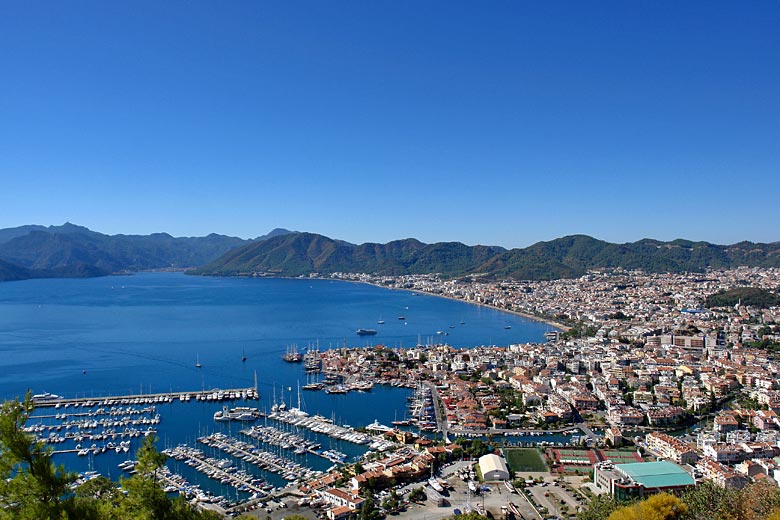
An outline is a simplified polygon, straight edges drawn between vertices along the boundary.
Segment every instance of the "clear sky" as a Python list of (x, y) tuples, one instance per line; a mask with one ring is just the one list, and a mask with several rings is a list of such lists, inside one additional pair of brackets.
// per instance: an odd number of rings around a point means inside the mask
[(780, 2), (578, 1), (569, 2), (339, 1), (63, 1), (6, 0), (0, 3), (0, 228), (32, 223), (60, 224), (67, 220), (106, 233), (201, 235), (214, 232), (252, 238), (276, 227), (316, 232), (358, 243), (416, 237), (427, 242), (450, 240), (516, 247), (577, 232), (620, 243), (642, 238), (707, 240), (722, 243), (780, 240)]

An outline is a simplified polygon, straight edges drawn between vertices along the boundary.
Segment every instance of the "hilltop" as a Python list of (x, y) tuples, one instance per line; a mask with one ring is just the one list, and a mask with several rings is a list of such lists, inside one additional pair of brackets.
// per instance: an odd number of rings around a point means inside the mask
[(286, 276), (299, 276), (313, 273), (356, 272), (390, 275), (437, 273), (447, 276), (466, 276), (542, 280), (577, 277), (591, 269), (606, 268), (640, 269), (650, 272), (696, 272), (711, 268), (728, 268), (737, 266), (780, 267), (780, 243), (760, 244), (745, 242), (727, 246), (681, 240), (668, 242), (646, 239), (631, 243), (615, 244), (582, 235), (568, 236), (522, 248), (507, 250), (494, 246), (470, 246), (456, 242), (426, 244), (412, 238), (390, 242), (386, 244), (368, 243), (358, 245), (311, 233), (298, 233), (274, 237), (258, 243), (248, 244), (231, 251), (214, 261), (194, 270), (192, 274), (232, 276), (259, 273)]
[(166, 233), (156, 233), (149, 235), (107, 235), (70, 223), (59, 226), (42, 226), (32, 225), (0, 229), (0, 280), (17, 280), (46, 277), (83, 277), (100, 276), (120, 272), (167, 268), (186, 268), (199, 266), (212, 261), (229, 251), (240, 246), (284, 235), (292, 232), (282, 229), (276, 229), (267, 234), (251, 240), (216, 234), (212, 234), (202, 237), (174, 237)]

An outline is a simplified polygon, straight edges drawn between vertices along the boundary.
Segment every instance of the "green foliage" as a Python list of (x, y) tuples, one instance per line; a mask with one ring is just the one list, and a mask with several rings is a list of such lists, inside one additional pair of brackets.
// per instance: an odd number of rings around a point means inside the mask
[(412, 490), (409, 495), (409, 500), (413, 502), (422, 502), (426, 500), (427, 496), (423, 488), (419, 487)]
[(378, 511), (372, 498), (370, 496), (365, 499), (358, 512), (358, 520), (379, 520), (383, 515)]
[(382, 501), (382, 508), (386, 511), (391, 511), (396, 509), (399, 505), (399, 499), (395, 490), (392, 490), (388, 496)]
[(592, 497), (589, 501), (577, 515), (576, 518), (579, 520), (606, 520), (618, 507), (617, 502), (611, 497), (605, 494)]
[(508, 250), (490, 246), (470, 246), (455, 242), (425, 244), (413, 239), (399, 240), (383, 244), (369, 243), (356, 245), (311, 233), (291, 233), (285, 230), (276, 230), (253, 241), (212, 234), (206, 237), (178, 238), (162, 233), (145, 236), (105, 235), (77, 226), (67, 224), (59, 227), (24, 226), (0, 231), (0, 257), (7, 263), (0, 263), (0, 280), (36, 277), (76, 277), (97, 276), (123, 270), (201, 266), (194, 274), (234, 275), (255, 272), (266, 272), (288, 276), (306, 275), (310, 273), (361, 272), (391, 275), (440, 273), (446, 276), (479, 275), (484, 277), (544, 280), (581, 276), (589, 269), (618, 267), (656, 272), (702, 271), (707, 268), (725, 268), (739, 266), (780, 267), (780, 244), (756, 244), (745, 242), (728, 246), (715, 245), (704, 242), (642, 240), (634, 243), (614, 244), (581, 235), (569, 236), (519, 249)]
[(488, 517), (481, 515), (474, 511), (456, 516), (447, 517), (451, 520), (488, 520)]
[(605, 496), (593, 497), (577, 516), (578, 520), (669, 520), (673, 519), (686, 520), (766, 520), (771, 517), (780, 520), (780, 489), (773, 485), (765, 482), (754, 483), (740, 490), (721, 488), (709, 482), (705, 482), (683, 494), (679, 499), (667, 494), (654, 495), (646, 499), (627, 504), (617, 504), (612, 498)]
[(66, 471), (62, 466), (56, 467), (52, 464), (50, 449), (22, 430), (34, 408), (29, 393), (23, 402), (13, 400), (5, 402), (0, 407), (0, 520), (137, 520), (215, 520), (220, 517), (214, 513), (197, 511), (183, 499), (170, 500), (157, 483), (159, 469), (165, 464), (165, 457), (154, 448), (154, 438), (146, 437), (138, 453), (138, 474), (121, 482), (122, 489), (106, 478), (97, 478), (71, 491), (70, 486), (75, 480), (75, 475)]
[(75, 480), (75, 475), (65, 471), (62, 466), (56, 467), (52, 464), (50, 450), (41, 442), (36, 441), (23, 429), (33, 409), (32, 401), (29, 391), (23, 402), (13, 400), (4, 402), (0, 408), (0, 517), (15, 518), (55, 518), (68, 513), (68, 504), (65, 497), (69, 485)]
[(744, 306), (753, 306), (761, 308), (765, 308), (780, 305), (780, 295), (768, 291), (764, 289), (753, 287), (745, 287), (728, 290), (722, 290), (714, 294), (707, 297), (705, 301), (705, 306), (709, 308), (716, 307), (732, 307), (741, 302)]
[(240, 273), (267, 272), (290, 276), (306, 275), (310, 273), (359, 272), (391, 275), (440, 273), (446, 276), (458, 276), (478, 273), (487, 277), (543, 280), (581, 276), (589, 269), (619, 267), (657, 272), (703, 271), (706, 267), (761, 266), (780, 266), (780, 244), (760, 244), (744, 243), (728, 246), (678, 241), (668, 243), (646, 240), (628, 244), (613, 244), (584, 236), (572, 236), (539, 243), (523, 249), (504, 250), (496, 247), (477, 246), (471, 247), (456, 242), (425, 244), (413, 239), (400, 240), (384, 244), (371, 243), (355, 245), (310, 233), (298, 233), (240, 247), (196, 271), (197, 274), (235, 275)]
[(675, 520), (684, 518), (688, 510), (687, 505), (675, 496), (667, 493), (661, 493), (634, 504), (618, 508), (609, 515), (608, 520)]
[(472, 439), (474, 440), (460, 438), (455, 441), (461, 448), (465, 456), (472, 458), (478, 458), (490, 452), (491, 451), (490, 447), (482, 439)]

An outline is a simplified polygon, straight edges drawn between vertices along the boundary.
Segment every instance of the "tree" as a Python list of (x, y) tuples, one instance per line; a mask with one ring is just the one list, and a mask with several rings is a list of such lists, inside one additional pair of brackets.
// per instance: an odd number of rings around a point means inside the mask
[(63, 466), (55, 467), (51, 459), (51, 451), (41, 442), (36, 442), (32, 436), (24, 431), (24, 427), (34, 408), (29, 390), (24, 401), (12, 400), (4, 402), (0, 408), (0, 518), (39, 519), (56, 518), (67, 514), (72, 505), (72, 500), (65, 498), (68, 487), (76, 478), (74, 474), (66, 472)]
[(390, 494), (383, 500), (382, 504), (382, 508), (386, 511), (390, 511), (394, 510), (398, 507), (399, 503), (398, 497), (396, 491), (392, 490)]
[(468, 513), (467, 513), (456, 516), (449, 517), (449, 520), (489, 520), (486, 516), (481, 515), (478, 513), (473, 511)]
[(422, 487), (416, 488), (411, 491), (409, 495), (409, 500), (415, 502), (422, 502), (426, 500), (427, 496), (423, 488)]
[(195, 509), (182, 498), (170, 500), (159, 485), (160, 472), (167, 458), (156, 450), (153, 437), (146, 437), (136, 454), (138, 459), (137, 474), (121, 481), (122, 490), (113, 482), (103, 477), (96, 478), (71, 491), (76, 475), (65, 470), (63, 466), (54, 466), (50, 449), (23, 430), (34, 409), (29, 391), (24, 401), (10, 400), (0, 404), (0, 520), (217, 520), (222, 517), (213, 512)]
[(632, 505), (621, 507), (610, 514), (607, 520), (674, 520), (683, 518), (687, 511), (687, 506), (678, 498), (673, 495), (666, 493), (654, 495), (645, 500)]
[(600, 496), (593, 497), (585, 508), (577, 514), (577, 520), (603, 520), (613, 513), (617, 508), (617, 503), (614, 498), (608, 495), (598, 495)]
[(378, 511), (372, 498), (369, 496), (363, 503), (359, 509), (358, 520), (377, 520), (382, 517), (379, 511)]

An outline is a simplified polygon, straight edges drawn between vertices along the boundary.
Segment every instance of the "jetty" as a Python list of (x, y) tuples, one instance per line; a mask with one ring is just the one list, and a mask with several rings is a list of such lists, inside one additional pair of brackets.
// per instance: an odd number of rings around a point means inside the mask
[(263, 450), (251, 444), (220, 433), (213, 434), (198, 438), (198, 442), (219, 450), (244, 461), (255, 465), (259, 468), (279, 475), (286, 480), (294, 482), (313, 479), (321, 475), (321, 471), (316, 471), (280, 456)]
[(164, 404), (176, 401), (187, 402), (191, 400), (206, 401), (259, 400), (259, 394), (256, 387), (249, 388), (200, 390), (194, 391), (172, 391), (160, 393), (136, 394), (98, 397), (65, 398), (61, 397), (32, 398), (36, 408), (61, 408), (74, 407), (91, 408), (95, 406), (113, 406), (139, 404)]
[(228, 459), (215, 459), (207, 456), (200, 450), (183, 445), (174, 448), (166, 449), (162, 453), (184, 462), (210, 478), (233, 487), (238, 491), (254, 493), (261, 495), (266, 495), (263, 489), (264, 481), (245, 471), (235, 468), (233, 462)]

